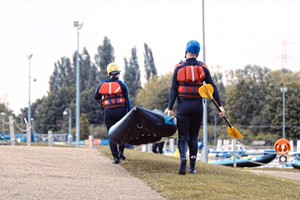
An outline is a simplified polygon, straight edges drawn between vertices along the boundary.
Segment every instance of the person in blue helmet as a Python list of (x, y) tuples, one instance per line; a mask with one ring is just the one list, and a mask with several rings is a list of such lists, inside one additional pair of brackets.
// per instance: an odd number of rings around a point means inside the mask
[[(104, 110), (104, 119), (107, 131), (117, 122), (121, 119), (130, 111), (132, 107), (130, 102), (128, 90), (126, 84), (119, 80), (120, 70), (119, 66), (115, 63), (110, 63), (107, 67), (107, 71), (109, 78), (108, 80), (104, 80), (100, 82), (96, 89), (94, 93), (94, 100), (101, 100), (101, 105)], [(112, 155), (114, 159), (113, 162), (115, 164), (120, 164), (120, 159), (125, 160), (126, 158), (124, 154), (125, 145), (118, 145), (110, 141), (109, 144)]]
[(187, 158), (186, 157), (187, 151), (189, 148), (189, 160), (190, 164), (188, 172), (192, 174), (196, 173), (195, 167), (198, 150), (198, 136), (203, 116), (203, 104), (202, 99), (198, 92), (198, 88), (205, 82), (211, 84), (214, 88), (213, 96), (221, 110), (220, 116), (225, 116), (225, 111), (222, 105), (217, 88), (206, 65), (202, 62), (197, 60), (200, 50), (200, 45), (198, 41), (190, 40), (187, 44), (185, 54), (185, 60), (177, 64), (174, 71), (169, 97), (167, 116), (174, 116), (173, 105), (177, 99), (176, 115), (179, 139), (178, 137), (178, 147), (180, 155), (180, 160), (179, 175), (185, 175), (186, 173)]

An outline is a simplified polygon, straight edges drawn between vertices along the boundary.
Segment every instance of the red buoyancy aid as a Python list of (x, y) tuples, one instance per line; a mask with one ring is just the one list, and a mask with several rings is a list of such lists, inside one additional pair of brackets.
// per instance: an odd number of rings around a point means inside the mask
[(107, 108), (112, 108), (117, 107), (124, 106), (125, 102), (125, 99), (122, 93), (122, 91), (120, 83), (116, 82), (106, 82), (102, 84), (99, 89), (99, 94), (103, 95), (102, 103), (102, 107)]
[(179, 83), (178, 91), (178, 95), (179, 97), (190, 98), (201, 98), (201, 97), (198, 92), (198, 88), (202, 85), (205, 78), (205, 73), (203, 67), (202, 68), (203, 63), (200, 62), (201, 66), (198, 65), (194, 66), (185, 66), (182, 68), (178, 70), (177, 79)]

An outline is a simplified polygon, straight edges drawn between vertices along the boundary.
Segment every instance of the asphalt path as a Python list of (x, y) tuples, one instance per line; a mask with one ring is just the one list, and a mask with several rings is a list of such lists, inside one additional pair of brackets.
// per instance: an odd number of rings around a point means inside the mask
[(34, 200), (39, 199), (48, 200), (78, 200), (82, 200), (86, 199), (91, 200), (97, 199), (106, 200), (130, 199), (131, 200), (163, 200), (159, 193), (153, 190), (141, 180), (130, 175), (122, 166), (112, 164), (111, 159), (104, 156), (96, 149), (74, 148), (48, 147), (24, 146), (12, 146), (0, 145), (0, 199), (11, 200), (27, 199)]

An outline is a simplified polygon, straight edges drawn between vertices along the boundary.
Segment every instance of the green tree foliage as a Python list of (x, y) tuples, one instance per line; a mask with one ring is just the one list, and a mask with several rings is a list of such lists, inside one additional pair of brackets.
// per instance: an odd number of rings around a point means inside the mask
[[(47, 133), (50, 129), (54, 132), (60, 132), (61, 129), (66, 126), (62, 115), (65, 108), (69, 106), (72, 110), (72, 123), (73, 127), (77, 124), (75, 123), (76, 93), (76, 62), (77, 56), (75, 51), (72, 58), (73, 64), (67, 57), (62, 57), (60, 61), (56, 62), (54, 67), (54, 71), (50, 78), (49, 84), (50, 88), (48, 95), (32, 104), (32, 116), (35, 120), (35, 131), (38, 133)], [(82, 54), (79, 55), (80, 63), (80, 79), (81, 113), (86, 114), (86, 118), (93, 123), (99, 123), (102, 119), (99, 103), (93, 99), (93, 93), (100, 81), (96, 64), (92, 63), (88, 52), (86, 48), (84, 48)], [(104, 66), (105, 72), (105, 78), (107, 78), (106, 69), (107, 64), (114, 60), (113, 52), (113, 48), (110, 43), (109, 39), (105, 36), (103, 45), (98, 47), (98, 54), (95, 55), (98, 61), (99, 66)], [(26, 116), (28, 108), (22, 109), (22, 116)]]
[(168, 106), (168, 101), (169, 91), (171, 86), (172, 74), (171, 73), (161, 76), (155, 76), (146, 83), (145, 84), (143, 89), (139, 90), (136, 97), (136, 104), (149, 109), (160, 109), (158, 110), (164, 111)]
[(80, 117), (80, 139), (87, 139), (89, 137), (90, 133), (90, 126), (89, 121), (85, 113), (82, 113)]
[(63, 113), (65, 109), (65, 108), (70, 107), (70, 108), (73, 112), (72, 113), (72, 124), (75, 124), (75, 102), (76, 98), (75, 97), (76, 93), (74, 87), (69, 87), (71, 88), (62, 88), (59, 92), (53, 93), (49, 93), (48, 96), (43, 98), (39, 103), (39, 104), (34, 107), (33, 111), (35, 118), (35, 130), (39, 133), (47, 133), (50, 129), (54, 132), (59, 132), (63, 124)]
[(103, 114), (101, 110), (101, 105), (100, 101), (95, 101), (93, 96), (94, 90), (96, 88), (92, 88), (89, 90), (83, 91), (81, 94), (81, 112), (86, 114), (86, 116), (91, 124), (98, 124), (103, 122)]
[(97, 53), (94, 57), (96, 62), (96, 64), (100, 69), (99, 79), (97, 80), (104, 80), (108, 78), (107, 71), (107, 65), (115, 60), (114, 53), (114, 49), (110, 41), (106, 36), (103, 41), (103, 45), (98, 46)]
[[(126, 58), (124, 59), (125, 63), (125, 70), (124, 77), (124, 81), (127, 86), (129, 90), (129, 93), (131, 97), (136, 97), (137, 91), (142, 88), (141, 87), (140, 72), (138, 61), (136, 46), (131, 49), (131, 57), (129, 60), (129, 62), (127, 62)], [(134, 101), (133, 102), (134, 104)]]
[(226, 110), (231, 122), (245, 128), (250, 128), (252, 133), (256, 134), (261, 132), (275, 134), (278, 138), (282, 136), (282, 124), (283, 116), (282, 111), (283, 109), (282, 94), (279, 87), (287, 87), (288, 91), (286, 94), (286, 110), (285, 114), (286, 128), (286, 137), (299, 138), (299, 101), (296, 100), (299, 99), (299, 73), (293, 73), (287, 70), (279, 71), (271, 71), (267, 68), (262, 68), (258, 66), (246, 66), (245, 68), (230, 72), (231, 80), (230, 85), (226, 86), (227, 94)]
[(274, 71), (270, 74), (270, 78), (272, 81), (268, 87), (273, 89), (269, 91), (268, 99), (264, 113), (265, 117), (272, 125), (272, 131), (278, 133), (278, 137), (282, 137), (283, 103), (283, 94), (281, 91), (281, 87), (286, 87), (287, 91), (285, 94), (285, 114), (286, 132), (286, 136), (295, 138), (300, 139), (300, 133), (299, 129), (300, 125), (299, 119), (300, 115), (299, 100), (300, 95), (299, 94), (300, 87), (299, 82), (300, 72), (294, 73), (290, 71), (286, 70), (280, 71)]
[[(97, 69), (96, 65), (91, 62), (89, 53), (88, 52), (85, 47), (83, 50), (83, 53), (79, 55), (80, 75), (80, 89), (81, 93), (82, 91), (90, 89), (92, 87), (96, 87), (98, 79), (97, 78)], [(73, 55), (74, 77), (75, 81), (73, 85), (73, 87), (77, 88), (76, 87), (76, 72), (77, 68), (76, 66), (76, 62), (77, 56), (75, 51)]]
[(70, 59), (66, 57), (62, 57), (60, 60), (55, 63), (54, 64), (54, 69), (53, 73), (50, 77), (49, 85), (51, 94), (53, 91), (53, 93), (59, 91), (61, 88), (66, 87), (70, 87), (74, 85), (75, 83), (75, 77), (74, 75), (75, 71), (71, 64)]
[(231, 77), (232, 83), (234, 83), (234, 87), (230, 87), (232, 88), (228, 92), (227, 98), (226, 102), (227, 112), (231, 119), (233, 123), (237, 123), (243, 126), (248, 126), (252, 125), (251, 120), (256, 116), (260, 114), (263, 107), (264, 99), (265, 95), (264, 94), (264, 88), (267, 81), (267, 75), (270, 70), (266, 68), (262, 68), (258, 66), (254, 66), (248, 65), (243, 69), (239, 69), (235, 71), (231, 71), (231, 75), (234, 77)]
[[(209, 68), (212, 78), (217, 87), (221, 102), (224, 108), (226, 108), (226, 91), (225, 86), (223, 80), (223, 74), (218, 70), (219, 66), (215, 70), (210, 68)], [(208, 123), (210, 124), (214, 124), (215, 118), (216, 115), (217, 117), (217, 124), (218, 124), (222, 123), (222, 119), (220, 118), (219, 117), (218, 111), (212, 101), (208, 100)]]
[(152, 51), (145, 42), (144, 45), (144, 51), (145, 49), (144, 56), (144, 60), (145, 76), (146, 80), (149, 81), (152, 77), (157, 75), (157, 71), (154, 63), (154, 59), (153, 56)]
[(80, 84), (81, 91), (85, 91), (90, 89), (96, 87), (98, 83), (98, 78), (97, 80), (98, 74), (97, 68), (95, 64), (91, 62), (90, 56), (86, 48), (84, 48), (80, 58)]

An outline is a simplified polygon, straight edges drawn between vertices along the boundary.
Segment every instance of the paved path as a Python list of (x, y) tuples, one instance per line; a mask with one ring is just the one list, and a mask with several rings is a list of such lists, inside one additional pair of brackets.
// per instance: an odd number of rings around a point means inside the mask
[(247, 170), (245, 171), (249, 171), (256, 174), (262, 174), (270, 176), (279, 177), (277, 178), (290, 179), (300, 181), (300, 173), (293, 172), (281, 171), (276, 171), (260, 170)]
[(27, 199), (34, 200), (39, 199), (48, 200), (75, 200), (79, 199), (82, 200), (86, 199), (91, 200), (97, 199), (106, 200), (113, 200), (118, 199), (127, 200), (164, 200), (161, 196), (140, 180), (132, 176), (119, 165), (112, 164), (110, 159), (104, 156), (97, 149), (91, 149), (62, 148), (54, 147), (0, 146), (0, 199), (11, 200)]

